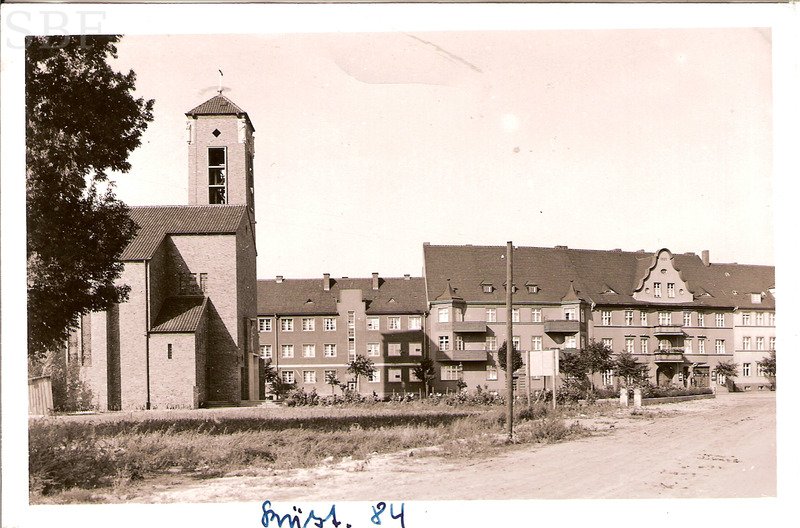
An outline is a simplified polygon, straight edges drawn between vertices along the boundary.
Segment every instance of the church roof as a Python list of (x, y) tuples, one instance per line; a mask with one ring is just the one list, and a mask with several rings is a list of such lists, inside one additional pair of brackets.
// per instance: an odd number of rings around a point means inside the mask
[[(633, 296), (644, 275), (648, 272), (654, 253), (613, 250), (590, 250), (565, 248), (515, 247), (513, 263), (515, 285), (534, 284), (538, 286), (535, 293), (525, 288), (518, 288), (513, 297), (514, 303), (561, 303), (571, 287), (577, 292), (577, 297), (599, 305), (642, 305)], [(438, 246), (425, 244), (423, 249), (428, 295), (433, 300), (447, 287), (447, 280), (467, 303), (505, 303), (505, 289), (484, 291), (483, 284), (504, 284), (506, 279), (505, 246)], [(769, 290), (775, 286), (775, 270), (773, 266), (730, 264), (716, 264), (704, 265), (700, 257), (692, 253), (673, 254), (675, 266), (685, 279), (694, 296), (693, 306), (765, 309), (773, 309), (776, 301)], [(751, 293), (764, 293), (761, 304), (751, 302)], [(710, 295), (698, 295), (703, 290)]]
[(391, 314), (424, 313), (426, 305), (424, 279), (415, 277), (409, 278), (379, 278), (379, 290), (372, 290), (372, 278), (352, 278), (330, 279), (330, 290), (326, 291), (323, 287), (323, 279), (285, 279), (280, 282), (274, 280), (259, 280), (257, 289), (258, 303), (258, 313), (264, 315), (337, 315), (337, 300), (342, 290), (360, 289), (366, 305), (366, 314)]
[(171, 332), (176, 333), (195, 332), (199, 325), (206, 306), (206, 297), (202, 296), (178, 296), (167, 298), (163, 303), (151, 332)]
[(120, 256), (120, 261), (133, 261), (150, 260), (166, 235), (193, 234), (234, 234), (239, 228), (243, 219), (247, 214), (246, 205), (209, 205), (187, 206), (147, 206), (130, 208), (130, 218), (139, 226), (139, 230)]
[(244, 117), (250, 125), (251, 129), (255, 130), (251, 122), (247, 113), (225, 96), (218, 94), (197, 106), (184, 114), (188, 116), (213, 115), (231, 115), (239, 117)]

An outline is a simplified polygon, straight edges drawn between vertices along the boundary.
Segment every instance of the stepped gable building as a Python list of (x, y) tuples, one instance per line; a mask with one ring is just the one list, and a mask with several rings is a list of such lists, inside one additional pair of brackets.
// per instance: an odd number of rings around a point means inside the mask
[(194, 408), (212, 402), (236, 403), (260, 398), (256, 319), (256, 252), (252, 164), (254, 129), (247, 114), (220, 93), (187, 113), (189, 205), (131, 207), (131, 218), (140, 228), (120, 258), (125, 266), (118, 283), (130, 286), (129, 299), (106, 312), (84, 315), (80, 330), (74, 333), (68, 345), (68, 360), (80, 360), (83, 379), (90, 385), (98, 409)]
[(258, 280), (258, 314), (260, 353), (263, 360), (270, 360), (286, 383), (294, 383), (308, 392), (314, 389), (321, 395), (340, 392), (325, 381), (330, 375), (356, 389), (356, 378), (347, 372), (347, 365), (357, 354), (370, 358), (376, 367), (375, 373), (368, 379), (359, 379), (359, 390), (365, 394), (373, 392), (382, 397), (397, 393), (421, 391), (424, 384), (414, 376), (412, 370), (427, 353), (425, 329), (426, 309), (424, 279), (415, 277), (383, 278), (376, 273), (370, 278), (331, 278), (327, 273), (320, 279), (285, 279), (279, 276), (275, 280)]
[[(692, 253), (674, 254), (665, 248), (654, 253), (571, 249), (560, 245), (553, 248), (518, 247), (513, 250), (513, 340), (522, 352), (551, 349), (570, 350), (583, 347), (592, 339), (604, 343), (617, 354), (626, 350), (648, 367), (652, 383), (703, 386), (725, 382), (714, 378), (712, 370), (719, 361), (732, 361), (740, 364), (736, 385), (764, 387), (768, 383), (756, 364), (775, 349), (775, 328), (774, 267), (709, 263), (707, 251), (700, 257)], [(440, 365), (438, 384), (452, 389), (461, 378), (471, 387), (482, 384), (501, 391), (505, 384), (497, 362), (497, 350), (506, 338), (506, 282), (505, 247), (469, 246), (438, 246), (427, 244), (423, 247), (427, 298), (430, 306), (429, 334), (433, 356)], [(618, 381), (611, 371), (597, 374), (596, 385), (613, 385)], [(533, 386), (541, 389), (543, 380), (533, 378)]]

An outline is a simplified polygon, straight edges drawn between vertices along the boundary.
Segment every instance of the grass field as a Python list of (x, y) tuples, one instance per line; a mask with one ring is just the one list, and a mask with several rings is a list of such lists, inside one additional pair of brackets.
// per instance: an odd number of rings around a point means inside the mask
[[(116, 489), (140, 485), (165, 474), (208, 479), (251, 467), (282, 469), (315, 466), (324, 461), (337, 461), (347, 458), (362, 459), (372, 454), (438, 446), (437, 455), (464, 456), (500, 449), (505, 445), (503, 432), (504, 412), (501, 407), (434, 407), (422, 405), (377, 404), (342, 408), (252, 408), (185, 411), (156, 411), (55, 417), (31, 420), (29, 430), (30, 492), (31, 503), (71, 501), (69, 497), (87, 497), (75, 490)], [(532, 412), (522, 411), (517, 419), (515, 440), (519, 443), (558, 441), (587, 432), (579, 426), (567, 424), (567, 415), (538, 406)]]

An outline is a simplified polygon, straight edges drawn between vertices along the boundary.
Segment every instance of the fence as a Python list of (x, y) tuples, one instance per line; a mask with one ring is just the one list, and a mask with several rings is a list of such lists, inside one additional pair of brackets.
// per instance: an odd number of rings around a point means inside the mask
[(52, 385), (50, 376), (40, 376), (42, 377), (29, 378), (28, 382), (29, 404), (29, 415), (47, 415), (51, 414), (53, 408)]

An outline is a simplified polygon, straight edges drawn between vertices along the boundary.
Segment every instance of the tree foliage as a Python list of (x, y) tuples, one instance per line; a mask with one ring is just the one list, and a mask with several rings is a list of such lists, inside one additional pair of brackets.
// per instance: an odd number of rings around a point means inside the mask
[(627, 352), (623, 352), (616, 357), (614, 370), (617, 376), (627, 385), (638, 385), (648, 379), (648, 366), (639, 362), (633, 355)]
[(361, 376), (369, 377), (376, 369), (372, 360), (360, 354), (354, 357), (348, 364), (347, 372), (355, 375), (357, 388), (360, 390), (359, 380)]
[(114, 71), (108, 63), (109, 58), (116, 57), (117, 36), (29, 37), (26, 42), (26, 135), (28, 331), (28, 354), (34, 359), (61, 345), (82, 314), (109, 308), (112, 304), (126, 299), (128, 288), (114, 284), (122, 268), (118, 258), (135, 233), (136, 225), (129, 219), (127, 206), (115, 198), (111, 184), (102, 192), (97, 183), (107, 182), (108, 171), (126, 172), (131, 168), (127, 157), (140, 143), (141, 135), (152, 118), (153, 101), (134, 97), (135, 75), (132, 70), (125, 74)]
[[(512, 349), (513, 347), (512, 356), (513, 361), (512, 364), (512, 373), (518, 370), (524, 366), (523, 359), (521, 353), (512, 343)], [(503, 371), (507, 370), (507, 342), (504, 341), (498, 350), (498, 364)]]
[(738, 369), (739, 365), (730, 361), (721, 361), (714, 367), (713, 371), (718, 377), (723, 375), (726, 379), (735, 378), (738, 374)]
[(757, 362), (763, 371), (765, 377), (770, 378), (776, 378), (776, 358), (775, 351), (771, 351), (768, 357), (767, 357), (762, 360)]
[(419, 365), (412, 367), (412, 371), (418, 379), (422, 380), (426, 395), (428, 392), (431, 381), (435, 378), (435, 369), (433, 360), (429, 358), (422, 358)]
[(268, 392), (279, 398), (280, 398), (287, 394), (296, 385), (293, 383), (288, 383), (284, 382), (278, 371), (272, 364), (271, 360), (267, 360), (264, 367), (265, 378), (265, 383), (269, 385), (269, 389)]
[(589, 379), (590, 386), (593, 390), (592, 374), (600, 372), (614, 368), (615, 363), (612, 359), (612, 350), (599, 341), (591, 340), (587, 346), (580, 350), (564, 352), (560, 360), (559, 368), (562, 373), (577, 380)]

